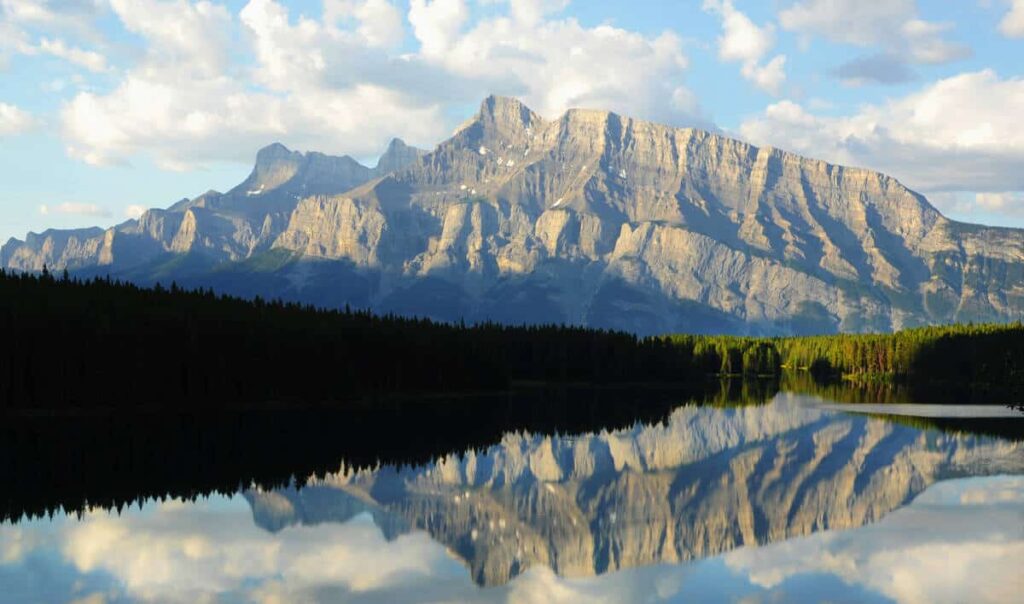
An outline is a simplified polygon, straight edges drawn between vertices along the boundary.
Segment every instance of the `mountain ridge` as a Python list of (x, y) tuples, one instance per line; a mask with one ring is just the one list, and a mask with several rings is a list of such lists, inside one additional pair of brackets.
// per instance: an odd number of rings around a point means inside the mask
[[(492, 320), (534, 323), (563, 322), (649, 333), (680, 331), (771, 333), (889, 330), (928, 323), (1018, 319), (1024, 314), (1024, 230), (969, 225), (949, 220), (921, 196), (889, 176), (866, 169), (838, 166), (768, 147), (758, 147), (705, 130), (665, 126), (597, 110), (573, 109), (550, 121), (517, 100), (492, 96), (484, 100), (478, 113), (427, 154), (393, 142), (374, 170), (345, 158), (293, 153), (280, 145), (263, 149), (249, 178), (226, 194), (207, 194), (189, 202), (179, 224), (158, 212), (124, 231), (161, 242), (164, 257), (186, 254), (193, 258), (193, 271), (163, 274), (237, 293), (281, 296), (324, 305), (346, 304), (447, 320)], [(53, 246), (7, 243), (0, 257), (6, 268), (37, 270), (42, 263), (153, 280), (152, 270), (131, 268), (109, 245), (77, 240), (66, 258)], [(273, 271), (253, 272), (245, 260), (275, 257)], [(259, 208), (251, 218), (242, 208)]]

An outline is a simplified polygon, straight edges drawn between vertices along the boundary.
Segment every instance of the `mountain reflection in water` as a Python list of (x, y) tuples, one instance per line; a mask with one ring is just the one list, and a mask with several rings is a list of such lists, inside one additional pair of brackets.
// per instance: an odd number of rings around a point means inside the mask
[(661, 423), (573, 436), (505, 435), (498, 444), (414, 466), (347, 469), (309, 481), (303, 488), (251, 489), (232, 497), (147, 504), (119, 515), (105, 511), (0, 525), (0, 600), (61, 601), (95, 596), (95, 601), (194, 601), (204, 595), (243, 601), (567, 601), (730, 600), (762, 595), (789, 601), (1013, 601), (1024, 589), (1019, 571), (1024, 545), (1024, 441), (935, 430), (886, 418), (827, 410), (806, 397), (780, 393), (768, 405), (735, 407), (683, 406)]

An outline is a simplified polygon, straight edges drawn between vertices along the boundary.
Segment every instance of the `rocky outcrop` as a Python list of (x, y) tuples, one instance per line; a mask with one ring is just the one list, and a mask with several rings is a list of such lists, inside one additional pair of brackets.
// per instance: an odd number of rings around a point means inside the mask
[(431, 465), (414, 468), (383, 467), (373, 471), (344, 471), (312, 482), (306, 489), (247, 493), (257, 523), (270, 531), (298, 523), (344, 522), (358, 513), (370, 513), (390, 538), (411, 529), (424, 530), (465, 561), (478, 584), (502, 585), (531, 566), (544, 565), (565, 576), (586, 576), (641, 565), (677, 562), (716, 555), (743, 546), (754, 546), (828, 530), (847, 529), (874, 522), (908, 502), (930, 485), (945, 477), (1013, 473), (1024, 471), (1024, 444), (995, 439), (922, 430), (884, 420), (824, 411), (788, 394), (768, 405), (732, 409), (690, 406), (677, 409), (664, 424), (571, 437), (508, 434), (498, 446), (448, 456)]
[[(950, 321), (1019, 319), (1024, 313), (1024, 230), (969, 226), (946, 219), (922, 197), (888, 176), (867, 170), (842, 167), (694, 129), (674, 128), (594, 110), (572, 110), (553, 120), (544, 119), (514, 99), (491, 97), (451, 138), (426, 155), (396, 140), (372, 170), (346, 158), (294, 153), (277, 144), (260, 151), (252, 176), (227, 194), (211, 193), (173, 207), (172, 213), (204, 207), (212, 217), (194, 216), (204, 236), (149, 237), (154, 255), (201, 252), (210, 264), (279, 254), (295, 260), (288, 263), (256, 262), (273, 268), (262, 293), (330, 305), (340, 300), (442, 319), (582, 324), (641, 332), (708, 331), (779, 333), (883, 330)], [(82, 267), (100, 263), (112, 272), (148, 256), (134, 243), (132, 256), (74, 254), (54, 260)], [(34, 269), (45, 254), (39, 245), (5, 245), (5, 267)], [(196, 277), (193, 284), (231, 289), (230, 265)], [(348, 285), (320, 278), (340, 271), (359, 280), (359, 298), (347, 299)], [(115, 239), (127, 230), (149, 230), (133, 224), (115, 229)]]

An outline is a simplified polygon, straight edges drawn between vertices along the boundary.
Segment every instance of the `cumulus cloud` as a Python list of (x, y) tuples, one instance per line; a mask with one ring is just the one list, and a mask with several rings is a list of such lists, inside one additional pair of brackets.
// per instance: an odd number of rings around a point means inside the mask
[(508, 17), (484, 21), (458, 38), (447, 53), (433, 61), (448, 72), (477, 83), (477, 89), (518, 96), (534, 109), (547, 116), (554, 116), (571, 107), (593, 107), (611, 109), (636, 116), (675, 121), (692, 121), (693, 115), (686, 113), (693, 98), (682, 80), (688, 63), (678, 36), (667, 32), (654, 38), (606, 25), (588, 29), (572, 19), (554, 20), (530, 26)]
[(1008, 37), (1015, 38), (1024, 37), (1024, 0), (1012, 0), (1011, 9), (1000, 22), (999, 29), (1002, 34)]
[(226, 7), (203, 0), (196, 2), (183, 1), (175, 2), (162, 2), (158, 0), (110, 0), (110, 6), (126, 30), (144, 37), (151, 69), (157, 63), (166, 62), (171, 63), (188, 62), (190, 70), (200, 74), (219, 75), (226, 65), (232, 18)]
[(22, 133), (30, 129), (35, 125), (36, 121), (30, 113), (14, 105), (0, 102), (0, 137), (13, 135)]
[[(567, 3), (563, 0), (510, 0), (502, 13), (471, 21), (471, 6), (462, 0), (412, 0), (406, 15), (418, 47), (410, 53), (397, 3), (387, 0), (328, 0), (320, 17), (294, 16), (276, 0), (250, 0), (236, 15), (208, 2), (159, 3), (112, 0), (113, 10), (127, 28), (143, 38), (148, 50), (138, 63), (126, 69), (112, 91), (79, 93), (62, 108), (61, 119), (69, 154), (92, 164), (116, 163), (143, 152), (165, 167), (177, 170), (216, 160), (248, 160), (255, 149), (277, 139), (293, 147), (366, 156), (378, 153), (394, 135), (428, 148), (446, 136), (461, 118), (450, 109), (474, 104), (490, 93), (518, 96), (544, 115), (556, 115), (573, 106), (596, 106), (646, 118), (692, 123), (702, 118), (699, 106), (683, 80), (688, 64), (680, 38), (669, 33), (651, 37), (606, 25), (591, 28), (557, 16)], [(767, 66), (766, 78), (774, 78), (781, 65)], [(244, 45), (228, 53), (229, 41), (239, 39)]]
[(370, 46), (393, 47), (401, 43), (404, 34), (403, 15), (396, 6), (387, 0), (324, 0), (324, 22), (329, 25), (334, 25), (341, 21), (345, 23), (353, 20), (358, 24), (357, 32)]
[(771, 51), (775, 44), (774, 27), (770, 24), (763, 27), (757, 26), (747, 15), (736, 9), (731, 0), (705, 0), (703, 7), (705, 11), (719, 15), (722, 21), (723, 34), (718, 38), (718, 55), (724, 61), (741, 63), (741, 74), (746, 79), (772, 95), (778, 95), (785, 80), (785, 55), (778, 55), (762, 65), (762, 59)]
[[(919, 18), (916, 0), (890, 0), (883, 2), (865, 2), (861, 0), (799, 0), (780, 12), (779, 20), (783, 28), (803, 35), (805, 40), (820, 36), (834, 42), (875, 49), (875, 53), (848, 63), (836, 69), (840, 77), (853, 83), (873, 83), (890, 84), (906, 81), (907, 64), (944, 64), (972, 56), (971, 48), (945, 39), (953, 24), (927, 21)], [(844, 72), (858, 71), (855, 78), (845, 77)]]
[(447, 50), (454, 41), (459, 31), (468, 19), (469, 15), (469, 10), (464, 0), (411, 0), (408, 17), (424, 54), (430, 56), (438, 56)]
[(926, 191), (965, 191), (996, 192), (1024, 190), (1024, 175), (1019, 168), (1024, 162), (1024, 122), (1018, 119), (1019, 108), (1024, 105), (1024, 78), (1001, 78), (991, 69), (958, 75), (935, 82), (915, 93), (876, 105), (866, 105), (850, 116), (821, 116), (794, 102), (784, 101), (769, 106), (761, 115), (743, 122), (739, 130), (743, 137), (756, 143), (780, 147), (842, 164), (863, 166), (885, 171), (898, 177), (911, 186)]
[(40, 214), (47, 215), (51, 215), (55, 214), (62, 215), (100, 217), (108, 217), (111, 215), (110, 211), (97, 205), (92, 203), (70, 202), (65, 202), (54, 206), (44, 204), (39, 206)]

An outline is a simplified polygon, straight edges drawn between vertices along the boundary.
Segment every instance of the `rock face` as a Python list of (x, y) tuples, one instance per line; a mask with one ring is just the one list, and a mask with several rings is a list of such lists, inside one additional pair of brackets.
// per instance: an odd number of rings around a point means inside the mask
[(949, 321), (1004, 321), (1024, 317), (1024, 231), (954, 223), (894, 179), (872, 171), (836, 166), (694, 129), (678, 129), (592, 110), (572, 110), (555, 120), (545, 120), (512, 98), (485, 99), (478, 114), (428, 155), (395, 142), (372, 171), (347, 158), (295, 154), (278, 145), (262, 150), (251, 177), (226, 195), (211, 193), (87, 240), (65, 250), (56, 237), (49, 246), (11, 241), (0, 256), (5, 267), (36, 270), (45, 262), (79, 268), (100, 266), (142, 280), (154, 278), (154, 269), (128, 271), (141, 258), (168, 260), (183, 252), (219, 261), (248, 261), (203, 275), (203, 262), (187, 262), (194, 282), (237, 293), (273, 295), (330, 305), (344, 303), (443, 319), (489, 319), (513, 322), (565, 322), (651, 333), (672, 331), (778, 333), (884, 330)]
[(874, 418), (827, 412), (791, 395), (780, 395), (771, 405), (733, 409), (690, 406), (677, 409), (664, 424), (571, 437), (510, 434), (492, 448), (446, 457), (429, 466), (339, 472), (302, 489), (246, 493), (257, 524), (272, 532), (290, 525), (345, 521), (360, 513), (370, 513), (389, 539), (413, 529), (425, 531), (465, 561), (479, 585), (501, 585), (533, 565), (545, 565), (564, 576), (586, 576), (642, 565), (677, 562), (712, 556), (740, 547), (761, 545), (826, 530), (848, 529), (877, 521), (942, 478), (1024, 471), (1024, 444), (983, 437), (942, 434)]

